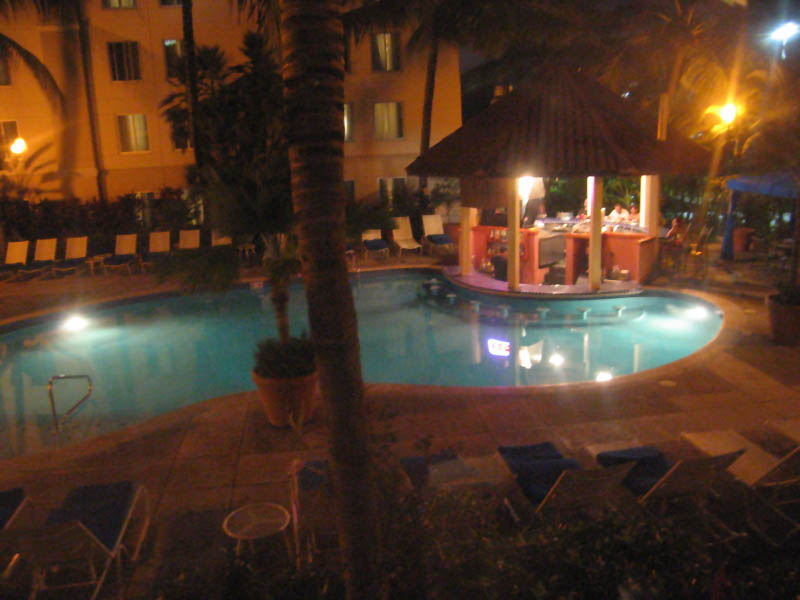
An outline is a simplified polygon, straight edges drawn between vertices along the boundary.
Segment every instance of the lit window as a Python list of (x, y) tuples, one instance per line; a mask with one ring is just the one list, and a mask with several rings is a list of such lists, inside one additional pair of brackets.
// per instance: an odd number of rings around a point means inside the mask
[(401, 104), (396, 102), (375, 103), (374, 109), (375, 138), (378, 140), (391, 140), (403, 137), (402, 115)]
[(112, 80), (117, 81), (140, 80), (138, 42), (113, 42), (108, 44)]
[(396, 200), (406, 194), (406, 180), (403, 176), (396, 178), (379, 178), (379, 197), (382, 203), (389, 207), (394, 206)]
[(372, 55), (373, 71), (391, 72), (400, 70), (399, 36), (395, 33), (380, 33), (372, 35)]
[(140, 152), (149, 150), (149, 143), (146, 118), (145, 114), (118, 115), (118, 124), (120, 136), (121, 152)]
[(352, 141), (353, 125), (353, 116), (352, 103), (344, 103), (344, 141)]
[(8, 60), (4, 58), (0, 58), (0, 86), (7, 86), (11, 85), (10, 70)]
[(163, 41), (165, 56), (165, 61), (167, 78), (178, 78), (181, 73), (181, 60), (183, 56), (183, 45), (182, 40), (176, 40), (172, 39)]
[(131, 9), (136, 8), (136, 0), (103, 0), (103, 4), (104, 8), (117, 9)]
[(10, 154), (10, 146), (19, 135), (16, 121), (0, 121), (0, 170), (5, 170), (9, 168), (9, 166), (6, 161)]

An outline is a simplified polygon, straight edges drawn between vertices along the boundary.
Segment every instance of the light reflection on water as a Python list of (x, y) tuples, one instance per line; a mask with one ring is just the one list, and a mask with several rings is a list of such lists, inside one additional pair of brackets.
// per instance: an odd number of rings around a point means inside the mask
[[(541, 301), (487, 298), (463, 291), (454, 292), (441, 281), (431, 287), (427, 282), (435, 278), (428, 272), (408, 271), (362, 275), (353, 280), (353, 290), (358, 312), (363, 373), (366, 381), (469, 386), (519, 386), (595, 380), (600, 372), (615, 376), (641, 371), (679, 359), (706, 344), (718, 331), (722, 320), (715, 306), (688, 297), (652, 295), (609, 299)], [(84, 312), (89, 325), (81, 331), (64, 331), (60, 326), (63, 318), (0, 334), (0, 456), (14, 456), (108, 431), (202, 400), (251, 389), (250, 370), (257, 340), (277, 334), (267, 290), (234, 290), (220, 295), (169, 297)], [(47, 384), (54, 374), (88, 374), (94, 382), (94, 393), (60, 435), (53, 435)], [(78, 380), (56, 382), (58, 409), (61, 414), (86, 393), (86, 382)], [(304, 293), (298, 285), (292, 290), (290, 312), (293, 334), (307, 329)]]

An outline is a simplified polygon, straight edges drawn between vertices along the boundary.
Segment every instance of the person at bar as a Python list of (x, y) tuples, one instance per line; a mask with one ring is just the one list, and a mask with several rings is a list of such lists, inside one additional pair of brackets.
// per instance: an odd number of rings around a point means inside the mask
[(618, 201), (615, 205), (614, 209), (605, 219), (613, 223), (618, 223), (627, 222), (630, 218), (627, 210)]
[(630, 208), (629, 215), (629, 222), (634, 224), (638, 224), (640, 219), (640, 215), (637, 204), (632, 204)]

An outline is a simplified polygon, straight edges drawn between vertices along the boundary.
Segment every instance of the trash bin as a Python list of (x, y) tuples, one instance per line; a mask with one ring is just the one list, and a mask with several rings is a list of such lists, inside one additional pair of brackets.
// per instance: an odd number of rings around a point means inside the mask
[(745, 227), (738, 227), (733, 230), (733, 248), (734, 254), (748, 251), (750, 247), (754, 230), (753, 228)]

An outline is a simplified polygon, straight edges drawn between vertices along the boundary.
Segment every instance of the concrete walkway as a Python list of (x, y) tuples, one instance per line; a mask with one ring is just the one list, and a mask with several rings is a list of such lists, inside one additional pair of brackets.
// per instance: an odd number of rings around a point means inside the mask
[[(449, 447), (465, 455), (491, 454), (499, 445), (552, 441), (563, 452), (589, 465), (588, 445), (620, 441), (629, 446), (654, 443), (674, 457), (693, 452), (678, 441), (682, 432), (732, 428), (763, 444), (763, 423), (768, 420), (800, 417), (800, 348), (775, 346), (768, 338), (763, 299), (756, 297), (699, 293), (722, 308), (726, 317), (721, 335), (707, 348), (677, 363), (610, 382), (521, 389), (434, 388), (392, 385), (369, 385), (367, 389), (373, 432), (386, 440), (389, 433), (397, 456), (415, 454), (414, 445), (421, 437), (430, 440), (433, 450)], [(289, 506), (288, 467), (295, 458), (324, 455), (328, 437), (321, 417), (298, 434), (270, 427), (252, 392), (203, 402), (124, 430), (64, 449), (4, 461), (0, 470), (0, 489), (22, 484), (34, 502), (25, 517), (33, 525), (49, 505), (58, 504), (70, 488), (87, 483), (131, 479), (144, 483), (150, 492), (154, 517), (142, 559), (131, 576), (126, 598), (154, 598), (166, 581), (177, 576), (176, 556), (189, 552), (196, 569), (220, 559), (220, 548), (233, 546), (220, 529), (227, 512), (251, 501), (273, 501)], [(23, 313), (115, 296), (121, 290), (157, 291), (170, 288), (141, 275), (0, 285), (0, 320)], [(115, 586), (109, 585), (103, 594), (110, 597)]]

